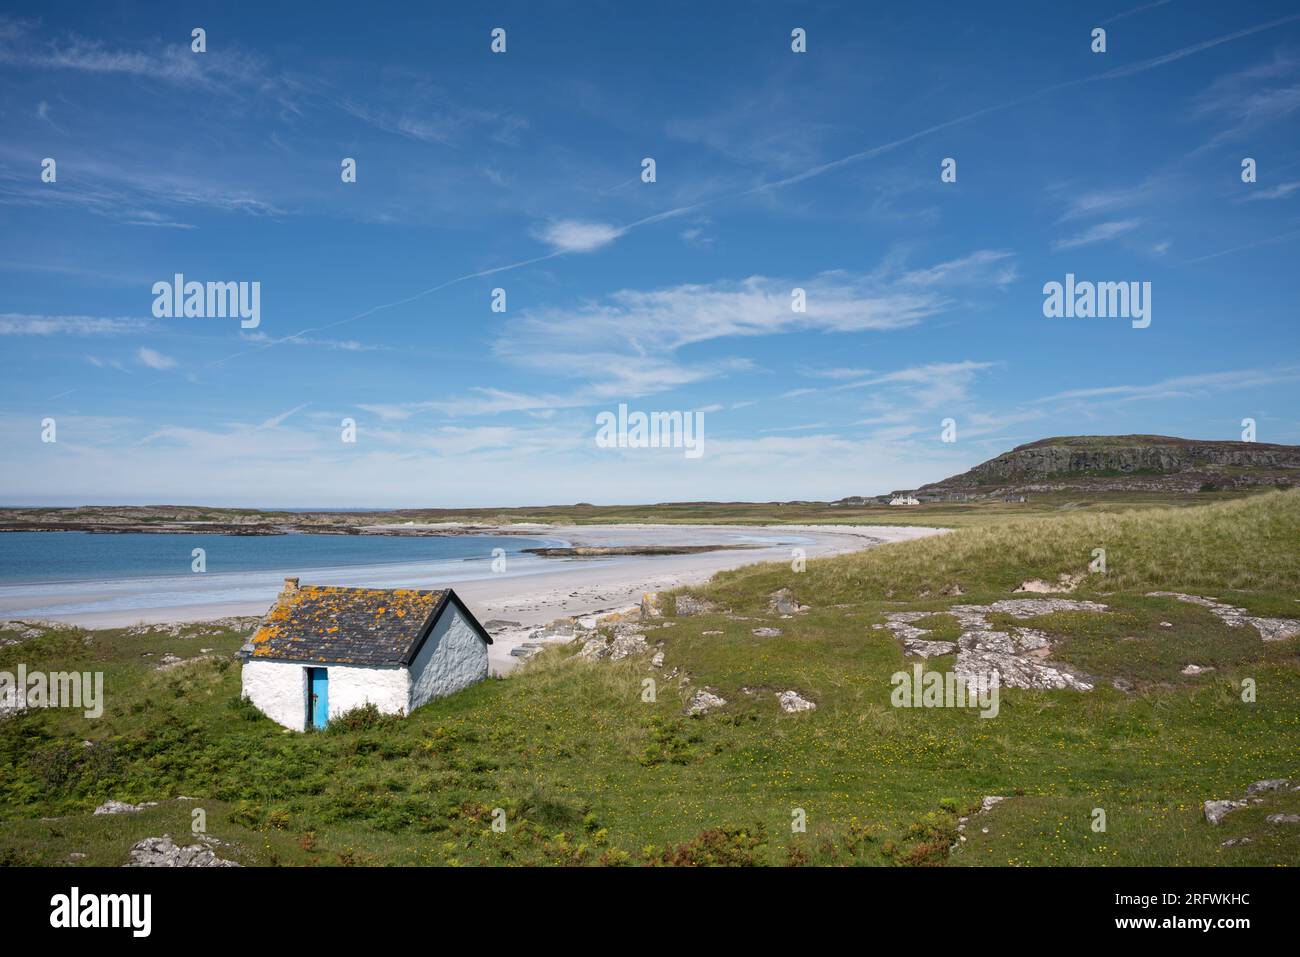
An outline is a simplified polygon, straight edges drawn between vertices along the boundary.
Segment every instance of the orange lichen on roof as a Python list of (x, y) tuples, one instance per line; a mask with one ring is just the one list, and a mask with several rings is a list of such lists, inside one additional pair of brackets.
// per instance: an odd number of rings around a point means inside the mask
[(253, 657), (285, 657), (291, 645), (294, 659), (370, 663), (398, 660), (421, 636), (427, 623), (446, 595), (446, 591), (425, 591), (410, 589), (378, 589), (301, 585), (295, 590), (281, 593), (252, 638)]

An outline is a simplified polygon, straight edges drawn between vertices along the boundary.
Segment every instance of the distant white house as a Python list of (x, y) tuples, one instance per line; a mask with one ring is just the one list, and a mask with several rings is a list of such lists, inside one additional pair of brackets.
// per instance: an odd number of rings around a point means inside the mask
[(898, 495), (890, 500), (889, 505), (894, 506), (912, 506), (920, 504), (919, 500), (910, 495)]
[(488, 649), (492, 639), (452, 590), (373, 589), (299, 585), (298, 578), (286, 578), (284, 588), (243, 650), (242, 694), (275, 722), (294, 730), (323, 727), (334, 717), (369, 703), (388, 714), (406, 714), (433, 699), (454, 693), (488, 676)]

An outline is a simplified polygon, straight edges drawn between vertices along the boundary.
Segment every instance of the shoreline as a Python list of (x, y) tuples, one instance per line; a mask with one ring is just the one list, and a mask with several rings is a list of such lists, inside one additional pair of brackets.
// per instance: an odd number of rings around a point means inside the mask
[[(533, 559), (524, 573), (476, 575), (434, 574), (417, 566), (369, 566), (333, 571), (334, 583), (365, 583), (366, 587), (452, 587), (481, 622), (496, 620), (516, 623), (495, 631), (489, 657), (493, 674), (506, 674), (519, 663), (510, 653), (536, 628), (559, 618), (602, 614), (639, 604), (642, 594), (701, 584), (718, 572), (760, 562), (790, 561), (795, 547), (803, 550), (808, 559), (848, 553), (890, 542), (911, 540), (948, 531), (926, 526), (824, 526), (618, 525), (552, 526), (529, 523), (527, 530), (568, 541), (573, 547), (632, 549), (610, 558), (558, 557)], [(280, 569), (257, 573), (248, 598), (183, 601), (169, 604), (163, 585), (207, 588), (215, 580), (162, 579), (123, 600), (135, 602), (128, 607), (93, 607), (112, 600), (113, 589), (130, 588), (134, 582), (92, 582), (74, 591), (60, 590), (49, 606), (86, 605), (85, 610), (47, 613), (32, 608), (32, 598), (0, 593), (0, 618), (41, 619), (100, 629), (154, 624), (202, 622), (220, 618), (263, 615), (271, 604), (284, 576), (301, 574), (300, 569)], [(703, 540), (745, 546), (702, 551), (689, 550)], [(202, 599), (202, 591), (188, 591), (181, 597)], [(670, 554), (648, 554), (638, 549), (661, 549)], [(494, 527), (482, 533), (501, 534)], [(32, 613), (14, 615), (16, 608)]]

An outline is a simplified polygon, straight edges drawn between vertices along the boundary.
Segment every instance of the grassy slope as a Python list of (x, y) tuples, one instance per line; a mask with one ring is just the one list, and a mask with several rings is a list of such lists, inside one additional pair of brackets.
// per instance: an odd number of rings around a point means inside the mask
[[(556, 648), (507, 681), (490, 681), (398, 719), (310, 735), (288, 734), (237, 701), (238, 668), (227, 659), (199, 661), (161, 674), (150, 669), (164, 649), (192, 657), (201, 646), (232, 654), (238, 636), (138, 637), (118, 632), (56, 634), (0, 650), (0, 666), (103, 668), (111, 697), (104, 720), (44, 711), (0, 722), (0, 861), (53, 864), (80, 850), (88, 863), (118, 863), (134, 840), (164, 831), (183, 834), (192, 804), (170, 801), (136, 816), (89, 817), (98, 801), (200, 797), (212, 834), (235, 845), (225, 855), (265, 863), (700, 862), (1139, 864), (1267, 864), (1300, 862), (1300, 827), (1264, 823), (1265, 813), (1298, 810), (1300, 792), (1278, 795), (1212, 829), (1200, 817), (1203, 799), (1240, 796), (1246, 784), (1262, 777), (1300, 777), (1300, 639), (1266, 645), (1193, 605), (1143, 596), (1155, 588), (1212, 595), (1263, 614), (1300, 616), (1300, 491), (1186, 509), (1080, 512), (983, 525), (944, 537), (810, 563), (803, 574), (775, 564), (727, 573), (702, 592), (730, 612), (674, 620), (651, 637), (665, 642), (666, 668), (682, 668), (729, 700), (725, 709), (701, 718), (681, 717), (686, 692), (661, 682), (655, 703), (642, 701), (645, 659), (592, 665)], [(889, 632), (870, 629), (888, 610), (928, 610), (949, 630), (948, 604), (1002, 598), (1020, 580), (1083, 570), (1097, 547), (1107, 548), (1108, 574), (1091, 576), (1076, 595), (1112, 605), (1111, 616), (1054, 615), (1035, 623), (1064, 639), (1057, 656), (1097, 676), (1129, 678), (1137, 689), (1127, 696), (1103, 684), (1093, 693), (1003, 691), (999, 717), (985, 721), (972, 711), (890, 708), (889, 676), (906, 664)], [(948, 856), (957, 817), (988, 793), (1014, 798), (974, 820), (962, 851)], [(813, 609), (783, 620), (767, 610), (767, 594), (786, 586)], [(812, 714), (782, 715), (773, 693), (796, 688), (820, 705)], [(1239, 687), (1245, 676), (1259, 685), (1256, 703), (1242, 703)], [(1196, 679), (1178, 673), (1189, 660), (1218, 670)], [(808, 834), (790, 835), (791, 814), (806, 811)], [(489, 827), (496, 806), (509, 816), (504, 835)], [(1091, 831), (1091, 811), (1106, 810), (1108, 831)], [(760, 624), (784, 629), (779, 639), (751, 635)], [(1222, 840), (1245, 834), (1253, 843), (1222, 849)], [(959, 600), (938, 595), (955, 582), (967, 593)]]

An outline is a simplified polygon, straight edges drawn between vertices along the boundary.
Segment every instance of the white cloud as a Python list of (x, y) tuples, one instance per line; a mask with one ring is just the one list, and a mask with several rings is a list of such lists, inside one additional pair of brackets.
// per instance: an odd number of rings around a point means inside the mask
[(538, 229), (536, 233), (537, 238), (551, 246), (554, 250), (562, 252), (590, 252), (605, 246), (619, 238), (625, 232), (623, 228), (604, 223), (565, 219), (553, 221)]
[(137, 352), (137, 359), (147, 367), (157, 370), (167, 370), (175, 367), (177, 363), (175, 359), (148, 347), (140, 347)]

